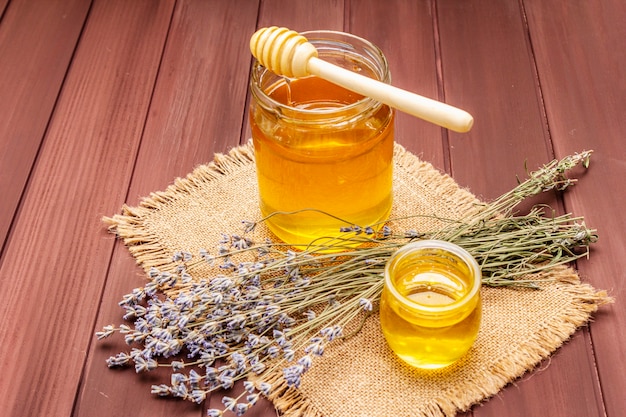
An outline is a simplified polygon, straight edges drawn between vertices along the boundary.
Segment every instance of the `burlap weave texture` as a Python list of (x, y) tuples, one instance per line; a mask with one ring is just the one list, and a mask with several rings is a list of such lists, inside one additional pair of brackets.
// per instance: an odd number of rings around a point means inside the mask
[[(581, 284), (573, 269), (562, 267), (550, 272), (557, 278), (554, 283), (544, 284), (542, 291), (483, 288), (483, 320), (476, 344), (461, 361), (443, 370), (426, 372), (412, 369), (400, 362), (387, 347), (379, 327), (377, 315), (372, 315), (358, 335), (346, 341), (333, 344), (305, 376), (299, 390), (279, 388), (271, 399), (285, 415), (300, 416), (349, 417), (360, 416), (452, 416), (495, 394), (504, 386), (535, 366), (565, 342), (577, 328), (585, 324), (598, 306), (606, 300), (604, 295), (587, 284)], [(223, 234), (240, 232), (242, 220), (260, 219), (252, 145), (233, 149), (228, 155), (217, 155), (214, 162), (197, 168), (186, 178), (178, 180), (165, 191), (150, 195), (137, 207), (124, 207), (123, 213), (110, 219), (111, 229), (123, 239), (129, 250), (145, 270), (151, 267), (167, 268), (175, 251), (184, 250), (196, 253), (203, 248), (216, 248)], [(478, 209), (481, 203), (469, 191), (461, 189), (452, 179), (397, 145), (394, 156), (394, 205), (391, 218), (401, 218), (418, 213), (456, 219)], [(433, 230), (438, 224), (433, 216), (418, 219), (394, 221), (389, 224), (396, 230)], [(255, 240), (273, 237), (267, 229), (260, 227), (255, 232)], [(194, 278), (204, 277), (211, 271), (199, 269), (192, 271)]]

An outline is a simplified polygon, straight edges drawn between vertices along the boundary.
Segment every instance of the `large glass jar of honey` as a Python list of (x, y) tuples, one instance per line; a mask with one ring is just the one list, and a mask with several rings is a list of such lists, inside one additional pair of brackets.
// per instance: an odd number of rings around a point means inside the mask
[[(253, 68), (250, 86), (252, 95), (250, 111), (250, 120), (255, 153), (261, 213), (265, 216), (272, 215), (267, 221), (268, 226), (277, 237), (289, 244), (303, 246), (321, 238), (338, 236), (340, 228), (348, 226), (377, 227), (388, 217), (392, 204), (392, 161), (394, 141), (394, 111), (388, 106), (340, 87), (315, 76), (291, 79), (276, 75), (256, 62)], [(346, 33), (327, 31), (301, 33), (316, 47), (320, 58), (350, 70), (390, 84), (390, 75), (387, 62), (380, 49), (363, 39)]]
[(384, 274), (384, 286), (380, 304), (380, 322), (383, 333), (391, 349), (405, 362), (415, 367), (425, 369), (436, 369), (450, 365), (467, 353), (477, 337), (479, 330), (482, 310), (480, 297), (481, 273), (478, 264), (470, 254), (459, 246), (447, 242), (434, 240), (426, 240), (408, 244), (397, 251), (387, 263)]

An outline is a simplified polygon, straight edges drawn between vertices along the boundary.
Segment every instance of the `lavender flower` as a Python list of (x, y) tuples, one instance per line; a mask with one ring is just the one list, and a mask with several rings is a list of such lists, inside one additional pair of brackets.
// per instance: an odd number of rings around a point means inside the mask
[(113, 325), (106, 325), (108, 326), (104, 326), (102, 331), (95, 332), (98, 339), (99, 340), (106, 338), (113, 334), (115, 331), (115, 326)]
[(405, 237), (409, 239), (413, 239), (418, 238), (422, 235), (416, 231), (411, 229), (405, 232)]
[(211, 255), (208, 251), (204, 249), (200, 249), (199, 252), (200, 258), (210, 265), (212, 265), (215, 259), (215, 257)]
[(309, 345), (305, 347), (304, 351), (308, 354), (312, 354), (318, 356), (322, 356), (324, 352), (324, 344), (323, 344), (321, 339), (314, 340), (316, 339), (314, 337)]
[(267, 397), (268, 395), (269, 397), (272, 387), (272, 385), (268, 383), (264, 382), (262, 382), (260, 383), (260, 387), (259, 389), (262, 394)]
[(139, 373), (154, 370), (158, 365), (157, 361), (151, 358), (146, 358), (141, 356), (137, 356), (139, 357), (134, 358), (136, 372)]
[(257, 223), (255, 222), (244, 220), (242, 220), (242, 224), (244, 225), (244, 233), (248, 233), (252, 232), (255, 228)]
[(370, 299), (362, 298), (360, 299), (359, 300), (359, 306), (360, 306), (366, 311), (372, 311), (373, 309), (373, 305)]
[(244, 381), (243, 386), (244, 384), (244, 389), (249, 393), (253, 393), (255, 390), (254, 384), (252, 382), (248, 381)]
[(192, 401), (198, 404), (200, 404), (204, 402), (206, 398), (206, 391), (198, 389), (194, 389), (189, 396)]
[(162, 384), (160, 385), (152, 385), (151, 389), (151, 393), (156, 395), (163, 396), (167, 396), (171, 395), (170, 388), (168, 385)]
[(251, 406), (251, 404), (247, 403), (240, 403), (235, 406), (235, 412), (237, 416), (242, 416)]
[(243, 237), (236, 235), (232, 235), (232, 244), (233, 248), (239, 250), (243, 250), (247, 249), (254, 244), (253, 243), (249, 238), (248, 238), (244, 236)]
[(306, 372), (312, 365), (312, 359), (310, 355), (306, 355), (304, 356), (298, 360), (298, 364), (302, 366)]
[(302, 365), (298, 364), (296, 365), (290, 366), (283, 369), (283, 375), (285, 380), (290, 387), (299, 388), (301, 382), (301, 378), (306, 369)]
[(234, 380), (232, 376), (228, 374), (222, 374), (218, 375), (217, 381), (224, 390), (232, 388), (234, 384)]
[(258, 401), (259, 397), (259, 394), (255, 393), (246, 396), (246, 400), (251, 406), (255, 405)]
[(263, 362), (257, 361), (251, 365), (250, 371), (255, 374), (258, 375), (262, 374), (267, 368), (265, 364)]
[[(151, 390), (154, 395), (178, 397), (201, 404), (210, 393), (232, 388), (237, 380), (243, 380), (245, 392), (237, 398), (223, 397), (224, 410), (208, 409), (207, 417), (221, 417), (226, 409), (240, 416), (257, 403), (259, 395), (271, 396), (272, 386), (265, 382), (254, 384), (246, 379), (254, 375), (282, 375), (288, 386), (299, 387), (305, 372), (313, 366), (315, 357), (322, 356), (327, 346), (343, 336), (343, 328), (373, 310), (382, 289), (382, 270), (391, 253), (407, 242), (423, 237), (444, 239), (448, 237), (477, 257), (488, 277), (482, 281), (493, 285), (515, 285), (515, 280), (490, 271), (489, 236), (502, 247), (501, 234), (483, 233), (487, 224), (491, 230), (502, 230), (503, 222), (511, 222), (510, 212), (520, 199), (540, 190), (570, 185), (570, 181), (562, 173), (579, 162), (585, 164), (589, 154), (585, 153), (548, 167), (514, 190), (486, 206), (474, 217), (457, 222), (439, 231), (419, 233), (413, 229), (397, 235), (388, 227), (351, 225), (340, 230), (351, 233), (336, 244), (343, 245), (350, 242), (371, 244), (344, 251), (339, 255), (326, 252), (337, 248), (328, 243), (313, 245), (299, 253), (267, 240), (256, 245), (246, 234), (253, 231), (257, 223), (243, 221), (244, 234), (224, 234), (211, 255), (207, 249), (200, 249), (196, 260), (188, 251), (178, 250), (171, 256), (172, 264), (165, 270), (150, 268), (147, 283), (125, 295), (119, 303), (124, 311), (123, 318), (133, 324), (107, 325), (95, 334), (99, 340), (120, 332), (127, 344), (139, 346), (106, 359), (107, 366), (134, 366), (136, 372), (151, 371), (160, 366), (169, 366), (172, 372), (170, 384), (153, 385)], [(535, 214), (518, 221), (525, 237), (525, 246), (534, 235), (546, 250), (512, 261), (505, 274), (527, 275), (534, 265), (575, 259), (586, 254), (584, 249), (597, 238), (594, 231), (566, 216), (543, 220)], [(214, 267), (217, 273), (203, 277), (191, 276), (199, 264)], [(481, 240), (471, 238), (481, 232)], [(187, 355), (185, 361), (179, 358), (181, 353)]]
[(235, 398), (225, 396), (222, 398), (222, 402), (225, 407), (226, 410), (234, 411), (237, 404), (237, 402)]
[(130, 355), (124, 352), (121, 352), (117, 354), (117, 355), (109, 357), (106, 362), (109, 368), (123, 366), (127, 365), (130, 361), (131, 359)]

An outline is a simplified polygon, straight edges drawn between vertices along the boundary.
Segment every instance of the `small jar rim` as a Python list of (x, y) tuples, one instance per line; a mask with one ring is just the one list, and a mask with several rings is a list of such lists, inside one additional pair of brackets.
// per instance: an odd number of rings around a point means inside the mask
[[(257, 59), (254, 59), (250, 81), (251, 91), (253, 95), (266, 101), (276, 108), (283, 109), (307, 115), (326, 116), (331, 117), (358, 109), (362, 106), (363, 110), (379, 107), (382, 103), (372, 98), (365, 96), (361, 99), (353, 103), (335, 108), (329, 109), (304, 109), (288, 105), (275, 100), (266, 94), (256, 81), (260, 81), (258, 74), (259, 67), (268, 73), (273, 74), (273, 72), (261, 65)], [(317, 38), (310, 35), (321, 36), (326, 35), (344, 37), (362, 43), (362, 46), (370, 49), (374, 52), (382, 71), (383, 79), (378, 80), (390, 84), (391, 78), (388, 62), (381, 49), (373, 43), (367, 40), (353, 34), (339, 31), (327, 30), (314, 30), (301, 32), (299, 33), (313, 43), (326, 41), (331, 42), (340, 42), (336, 39)], [(259, 100), (256, 101), (263, 106), (267, 107)], [(307, 36), (311, 36), (310, 40)]]
[[(480, 268), (477, 262), (471, 254), (463, 248), (450, 242), (430, 239), (412, 242), (398, 249), (391, 257), (385, 266), (384, 276), (385, 286), (392, 294), (395, 300), (406, 307), (412, 310), (416, 310), (428, 314), (438, 314), (453, 313), (472, 301), (480, 290), (482, 283), (482, 276)], [(400, 257), (404, 256), (408, 253), (420, 249), (441, 249), (449, 252), (461, 259), (469, 268), (474, 275), (474, 279), (470, 288), (460, 299), (450, 304), (434, 306), (425, 305), (411, 300), (398, 291), (391, 279), (390, 269), (394, 261)]]

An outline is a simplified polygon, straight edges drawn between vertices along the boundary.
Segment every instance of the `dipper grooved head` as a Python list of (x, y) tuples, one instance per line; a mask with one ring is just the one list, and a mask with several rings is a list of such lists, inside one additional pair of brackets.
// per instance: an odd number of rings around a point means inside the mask
[(307, 69), (307, 65), (310, 59), (318, 56), (316, 48), (303, 36), (294, 31), (281, 27), (271, 26), (273, 27), (263, 28), (254, 33), (250, 41), (250, 49), (253, 56), (265, 67), (276, 74), (292, 78), (304, 77), (311, 74)]
[(291, 78), (296, 78), (314, 75), (367, 97), (370, 97), (397, 109), (458, 132), (466, 132), (470, 130), (473, 124), (473, 117), (467, 112), (444, 103), (406, 91), (356, 73), (318, 58), (318, 53), (316, 49), (306, 38), (294, 31), (284, 28), (274, 26), (258, 30), (252, 37), (250, 41), (250, 49), (253, 55), (262, 65), (275, 74)]

